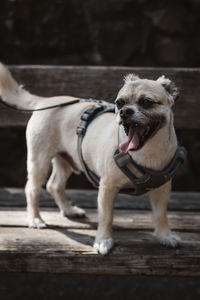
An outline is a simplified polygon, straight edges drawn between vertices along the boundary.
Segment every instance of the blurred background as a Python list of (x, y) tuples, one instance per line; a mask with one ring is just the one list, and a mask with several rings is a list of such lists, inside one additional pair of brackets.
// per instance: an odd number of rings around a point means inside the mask
[[(200, 67), (200, 0), (175, 0), (171, 1), (163, 0), (105, 0), (50, 0), (46, 1), (28, 0), (1, 0), (0, 19), (0, 60), (7, 64), (14, 65), (25, 64), (64, 65), (100, 65), (174, 67)], [(0, 152), (0, 186), (24, 186), (26, 179), (26, 156), (25, 133), (23, 128), (0, 128), (1, 143)], [(190, 162), (189, 168), (192, 175), (183, 181), (184, 172), (175, 179), (174, 190), (200, 190), (199, 182), (200, 171), (197, 165), (200, 159), (200, 130), (184, 131), (178, 130), (179, 142), (189, 148)], [(91, 187), (83, 177), (72, 179), (69, 184), (70, 187)], [(198, 141), (193, 145), (193, 140)]]
[(144, 66), (196, 67), (200, 65), (200, 0), (105, 0), (48, 0), (44, 1), (32, 0), (1, 0), (0, 19), (0, 57), (6, 64), (55, 64), (86, 65), (111, 65)]

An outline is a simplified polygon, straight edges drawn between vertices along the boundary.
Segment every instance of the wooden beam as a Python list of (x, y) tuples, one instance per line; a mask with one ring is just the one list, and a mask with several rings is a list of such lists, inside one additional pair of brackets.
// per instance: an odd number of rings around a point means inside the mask
[[(168, 210), (175, 211), (183, 211), (200, 212), (200, 193), (196, 192), (172, 192), (168, 204)], [(75, 189), (67, 189), (66, 194), (67, 198), (75, 205), (80, 206), (84, 208), (93, 208), (93, 209), (97, 207), (97, 190)], [(118, 194), (115, 204), (115, 209), (126, 209), (147, 210), (151, 210), (150, 203), (149, 199), (147, 194), (140, 196), (135, 196), (124, 194)], [(24, 193), (24, 189), (14, 188), (0, 188), (0, 207), (26, 207), (26, 202)], [(44, 190), (42, 190), (40, 194), (40, 207), (57, 207), (51, 195)]]
[[(136, 227), (132, 230), (128, 229), (124, 230), (121, 227), (114, 231), (115, 247), (112, 252), (108, 256), (102, 257), (95, 252), (92, 247), (96, 230), (85, 228), (80, 229), (56, 226), (43, 230), (30, 229), (22, 227), (16, 227), (10, 224), (8, 219), (7, 226), (1, 227), (0, 244), (0, 266), (1, 272), (39, 272), (62, 273), (91, 274), (122, 274), (143, 275), (200, 276), (200, 232), (177, 232), (184, 241), (181, 247), (174, 249), (161, 246), (149, 231), (141, 230)], [(9, 213), (14, 220), (16, 211), (13, 211)], [(8, 212), (4, 212), (5, 216)]]
[[(54, 208), (41, 208), (41, 216), (46, 222), (50, 229), (57, 228), (64, 228), (68, 230), (81, 229), (96, 229), (98, 217), (97, 216), (97, 210), (91, 209), (86, 209), (87, 218), (74, 218), (76, 219), (63, 217), (60, 214), (58, 209)], [(114, 213), (114, 222), (113, 222), (115, 231), (125, 230), (144, 230), (153, 231), (152, 216), (151, 211), (140, 211), (128, 209), (124, 210), (120, 209), (116, 209)], [(197, 213), (190, 212), (168, 212), (169, 225), (173, 230), (191, 233), (195, 233), (200, 235), (200, 219)], [(1, 208), (0, 213), (0, 227), (27, 227), (27, 213), (25, 208), (14, 207), (14, 208), (7, 207), (5, 208)]]
[[(164, 74), (175, 82), (181, 91), (180, 101), (176, 104), (175, 111), (175, 124), (177, 128), (200, 129), (200, 120), (199, 116), (200, 106), (199, 96), (200, 92), (200, 69), (184, 68), (150, 68), (128, 67), (100, 67), (78, 66), (10, 66), (10, 69), (17, 81), (22, 84), (33, 93), (44, 96), (63, 95), (70, 95), (85, 98), (93, 98), (102, 99), (113, 102), (116, 97), (118, 91), (123, 83), (123, 78), (126, 74), (134, 72), (144, 78), (155, 79)], [(30, 115), (15, 113), (1, 107), (0, 114), (0, 126), (25, 126)]]
[[(61, 216), (52, 199), (44, 190), (41, 194), (41, 215), (48, 225), (48, 229), (40, 230), (27, 228), (27, 220), (26, 205), (23, 190), (15, 189), (0, 189), (0, 272), (37, 272), (87, 274), (143, 275), (170, 276), (200, 276), (200, 219), (196, 212), (200, 209), (199, 193), (173, 193), (170, 202), (170, 209), (168, 216), (169, 226), (181, 237), (183, 241), (180, 247), (174, 249), (161, 246), (153, 235), (152, 214), (146, 197), (134, 197), (126, 195), (119, 195), (114, 215), (113, 231), (115, 242), (115, 246), (112, 252), (107, 256), (103, 257), (97, 254), (92, 247), (97, 230), (96, 190), (68, 191), (68, 196), (76, 204), (86, 208), (87, 218), (79, 219), (70, 219)], [(172, 210), (176, 207), (176, 211)]]

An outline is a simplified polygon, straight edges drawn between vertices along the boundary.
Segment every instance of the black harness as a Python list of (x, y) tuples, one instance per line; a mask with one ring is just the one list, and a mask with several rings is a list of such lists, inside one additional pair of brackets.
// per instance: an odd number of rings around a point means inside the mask
[[(159, 187), (170, 180), (172, 178), (179, 167), (185, 160), (186, 152), (183, 147), (178, 146), (177, 150), (173, 158), (169, 164), (164, 169), (160, 171), (156, 171), (151, 169), (146, 168), (136, 163), (129, 154), (130, 153), (124, 154), (118, 148), (114, 154), (114, 159), (117, 165), (124, 174), (129, 178), (133, 185), (133, 188), (120, 191), (122, 192), (129, 193), (135, 195), (140, 195), (145, 193), (151, 190)], [(81, 121), (78, 127), (76, 132), (78, 136), (78, 152), (81, 165), (88, 180), (92, 183), (94, 187), (99, 187), (99, 177), (93, 172), (89, 169), (84, 159), (82, 151), (82, 143), (88, 127), (91, 122), (96, 118), (105, 113), (110, 112), (115, 113), (115, 105), (100, 100), (92, 100), (92, 102), (96, 102), (96, 105), (94, 105), (85, 110), (81, 116)]]
[(88, 127), (91, 122), (96, 118), (105, 113), (110, 112), (114, 113), (115, 111), (115, 105), (111, 103), (109, 103), (99, 100), (92, 100), (91, 98), (91, 102), (95, 102), (97, 104), (92, 106), (85, 110), (81, 116), (81, 121), (78, 127), (77, 128), (76, 132), (78, 136), (78, 143), (77, 145), (80, 162), (85, 174), (88, 179), (93, 185), (94, 187), (98, 187), (99, 185), (99, 177), (87, 167), (87, 165), (83, 157), (82, 148), (82, 143)]
[(132, 194), (136, 195), (140, 195), (145, 193), (153, 189), (157, 188), (161, 186), (170, 180), (175, 174), (180, 165), (184, 162), (185, 158), (185, 148), (178, 146), (177, 150), (173, 158), (166, 168), (160, 171), (156, 171), (151, 169), (146, 168), (136, 163), (128, 153), (126, 154), (122, 153), (118, 148), (114, 154), (114, 158), (117, 165), (121, 170), (131, 181), (133, 185), (133, 190)]

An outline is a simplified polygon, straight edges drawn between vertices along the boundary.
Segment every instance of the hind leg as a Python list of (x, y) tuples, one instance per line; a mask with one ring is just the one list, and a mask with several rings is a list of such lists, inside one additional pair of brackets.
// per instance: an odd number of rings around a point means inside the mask
[(65, 192), (66, 183), (72, 172), (72, 169), (69, 163), (64, 159), (58, 155), (52, 159), (52, 167), (53, 165), (52, 173), (47, 183), (46, 187), (48, 192), (54, 197), (55, 201), (59, 208), (61, 213), (63, 216), (74, 217), (84, 217), (86, 212), (82, 209), (76, 206), (72, 206), (70, 202), (68, 201), (66, 197)]
[(40, 155), (34, 157), (29, 155), (28, 156), (27, 166), (28, 178), (25, 189), (27, 203), (28, 219), (28, 223), (29, 227), (38, 228), (45, 228), (46, 226), (45, 222), (42, 219), (40, 215), (39, 210), (38, 196), (41, 189), (43, 183), (44, 183), (49, 167), (50, 163), (50, 159), (46, 158), (44, 157), (46, 156), (41, 157)]

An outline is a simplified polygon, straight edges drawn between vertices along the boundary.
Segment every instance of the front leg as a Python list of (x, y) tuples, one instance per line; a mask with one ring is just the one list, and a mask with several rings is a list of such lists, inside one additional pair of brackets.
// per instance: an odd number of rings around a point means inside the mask
[(176, 247), (180, 244), (181, 240), (177, 235), (172, 233), (168, 225), (167, 220), (167, 205), (168, 199), (170, 195), (171, 189), (171, 181), (170, 181), (158, 188), (151, 191), (150, 192), (150, 197), (152, 209), (154, 226), (155, 228), (155, 234), (161, 244), (168, 246)]
[(94, 245), (94, 249), (100, 253), (100, 254), (105, 255), (110, 251), (113, 245), (112, 232), (113, 213), (113, 209), (114, 201), (118, 191), (117, 188), (112, 186), (106, 181), (101, 180), (99, 189), (98, 198), (98, 228), (96, 237)]

